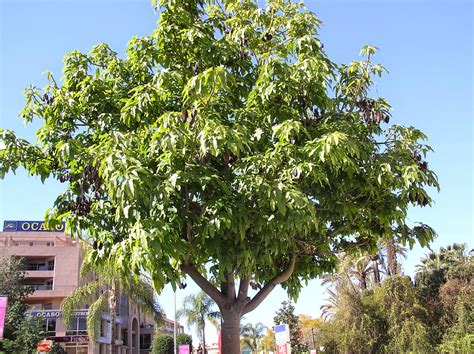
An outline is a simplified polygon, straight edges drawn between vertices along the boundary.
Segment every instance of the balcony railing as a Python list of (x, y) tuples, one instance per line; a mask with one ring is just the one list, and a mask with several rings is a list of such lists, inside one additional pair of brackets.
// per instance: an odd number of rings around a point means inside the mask
[(40, 290), (53, 290), (53, 285), (51, 284), (27, 284), (26, 286), (32, 287), (35, 291)]
[(21, 267), (21, 269), (24, 271), (53, 271), (54, 269), (54, 264), (26, 264)]

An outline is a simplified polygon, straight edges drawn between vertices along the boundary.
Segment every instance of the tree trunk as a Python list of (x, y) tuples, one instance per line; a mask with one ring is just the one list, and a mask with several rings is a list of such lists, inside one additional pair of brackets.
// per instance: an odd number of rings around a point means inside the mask
[(360, 281), (360, 289), (362, 290), (366, 290), (367, 288), (366, 274), (363, 272), (362, 272), (359, 277)]
[(221, 337), (222, 353), (225, 354), (240, 354), (240, 319), (242, 315), (240, 312), (234, 309), (229, 310), (221, 309), (222, 321)]
[(115, 339), (116, 335), (115, 331), (116, 323), (116, 319), (117, 297), (117, 291), (114, 283), (111, 290), (110, 291), (109, 306), (110, 310), (109, 315), (110, 313), (111, 337), (111, 344), (109, 348), (109, 354), (114, 354), (117, 352), (116, 349)]
[(379, 284), (381, 280), (380, 275), (378, 260), (378, 256), (374, 256), (373, 258), (372, 256), (372, 264), (374, 275), (374, 280), (375, 284)]
[(206, 346), (205, 329), (205, 321), (203, 318), (202, 327), (202, 332), (203, 348), (203, 354), (206, 354), (207, 352)]
[(387, 259), (388, 267), (390, 275), (394, 275), (398, 274), (398, 267), (396, 251), (395, 246), (394, 239), (392, 236), (388, 236), (386, 245), (387, 251)]
[(220, 291), (203, 276), (192, 264), (187, 263), (181, 264), (181, 269), (194, 280), (199, 287), (216, 302), (220, 310), (222, 319), (221, 338), (222, 354), (240, 354), (240, 318), (244, 315), (254, 310), (271, 292), (276, 286), (288, 280), (292, 274), (295, 268), (297, 256), (296, 253), (292, 253), (288, 263), (287, 267), (266, 282), (265, 284), (253, 298), (248, 297), (248, 290), (251, 279), (247, 276), (240, 278), (240, 283), (238, 292), (236, 292), (236, 286), (233, 272), (225, 272), (225, 280), (221, 282)]

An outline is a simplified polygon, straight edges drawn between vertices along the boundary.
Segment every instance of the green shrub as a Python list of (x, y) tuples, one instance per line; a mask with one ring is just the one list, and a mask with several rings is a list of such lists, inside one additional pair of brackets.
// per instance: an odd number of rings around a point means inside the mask
[(174, 340), (172, 336), (165, 334), (157, 334), (153, 339), (151, 350), (151, 354), (173, 354), (174, 348)]

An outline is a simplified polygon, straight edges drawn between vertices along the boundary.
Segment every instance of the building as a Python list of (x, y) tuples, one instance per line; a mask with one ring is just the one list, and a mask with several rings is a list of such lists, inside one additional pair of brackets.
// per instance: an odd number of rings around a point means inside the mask
[[(28, 315), (43, 318), (50, 339), (63, 344), (68, 354), (105, 354), (111, 342), (110, 333), (110, 319), (107, 314), (103, 314), (100, 335), (96, 342), (92, 342), (87, 334), (86, 327), (87, 308), (75, 310), (73, 325), (71, 329), (66, 329), (61, 318), (60, 306), (63, 299), (79, 286), (83, 285), (89, 280), (79, 278), (79, 272), (84, 256), (84, 251), (79, 244), (64, 233), (64, 225), (53, 231), (46, 229), (42, 221), (5, 221), (3, 230), (0, 234), (0, 256), (17, 257), (25, 259), (25, 285), (31, 285), (36, 290), (26, 299), (29, 306)], [(147, 353), (155, 331), (152, 320), (141, 314), (124, 293), (119, 298), (116, 334), (116, 342), (119, 346), (118, 354), (132, 354)], [(173, 332), (174, 322), (167, 319), (163, 327), (164, 332)], [(178, 332), (183, 332), (183, 326), (177, 324)]]

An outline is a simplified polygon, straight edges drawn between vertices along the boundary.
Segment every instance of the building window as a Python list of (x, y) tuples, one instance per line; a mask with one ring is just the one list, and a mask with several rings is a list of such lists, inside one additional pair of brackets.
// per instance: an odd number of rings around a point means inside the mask
[(54, 258), (53, 260), (45, 261), (31, 261), (27, 263), (22, 266), (22, 270), (31, 271), (37, 271), (54, 270)]
[(120, 338), (121, 332), (121, 327), (123, 327), (119, 324), (116, 324), (115, 327), (115, 339), (117, 340), (121, 340), (121, 336)]
[(128, 345), (128, 332), (125, 328), (122, 332), (122, 337), (123, 345), (126, 346)]
[(101, 320), (101, 325), (100, 336), (103, 337), (107, 337), (108, 335), (108, 322), (105, 320)]
[(66, 335), (87, 335), (87, 329), (86, 318), (74, 318), (72, 323), (71, 324), (71, 328), (66, 333)]
[(151, 334), (140, 334), (140, 350), (145, 350), (150, 349), (151, 345)]
[(52, 308), (52, 303), (46, 303), (42, 305), (42, 309), (45, 310), (51, 310)]
[(43, 323), (43, 328), (45, 331), (47, 336), (55, 336), (56, 332), (56, 319), (46, 318)]
[(54, 260), (51, 260), (47, 262), (47, 270), (52, 271), (50, 270), (54, 270)]
[(20, 246), (20, 242), (16, 241), (14, 243), (15, 246)]
[(30, 241), (29, 244), (29, 246), (34, 246), (34, 242)]
[(99, 346), (99, 353), (102, 354), (106, 354), (107, 352), (107, 346), (106, 344), (102, 344), (102, 342)]
[(48, 242), (47, 241), (46, 246), (51, 247), (55, 246), (54, 245), (54, 242)]

